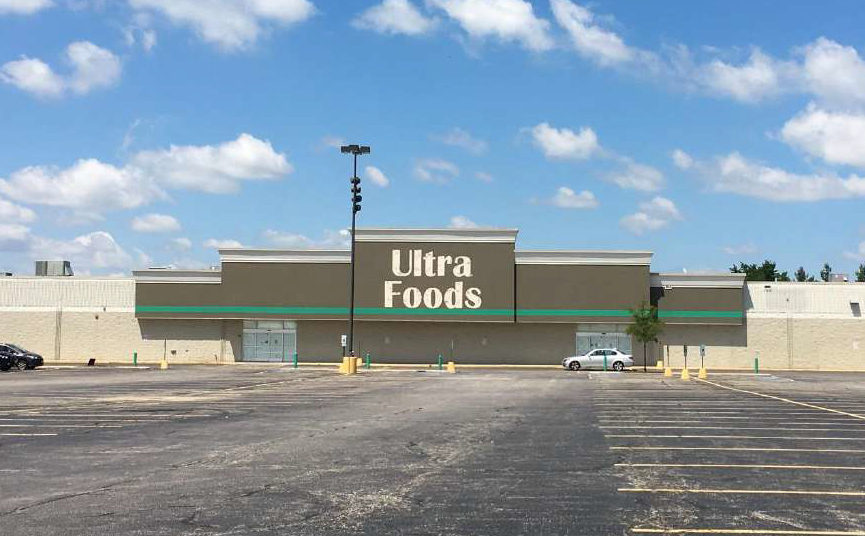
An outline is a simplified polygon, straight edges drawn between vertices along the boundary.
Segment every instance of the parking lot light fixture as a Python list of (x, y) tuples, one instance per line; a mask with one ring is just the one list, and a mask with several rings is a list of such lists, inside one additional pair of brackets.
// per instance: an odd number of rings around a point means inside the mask
[(360, 183), (360, 179), (357, 174), (357, 156), (370, 153), (370, 147), (356, 144), (349, 145), (341, 146), (341, 154), (353, 154), (353, 173), (350, 180), (351, 186), (352, 213), (351, 234), (350, 273), (349, 310), (349, 329), (347, 351), (348, 356), (354, 357), (353, 341), (354, 303), (355, 271), (355, 246), (356, 214), (362, 209), (360, 204), (362, 200)]

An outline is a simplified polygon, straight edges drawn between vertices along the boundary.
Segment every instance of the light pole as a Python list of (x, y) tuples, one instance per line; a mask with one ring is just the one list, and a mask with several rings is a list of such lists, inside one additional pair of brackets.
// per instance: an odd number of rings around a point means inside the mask
[(341, 147), (341, 153), (353, 155), (353, 174), (351, 178), (352, 207), (351, 243), (350, 266), (350, 285), (349, 308), (349, 323), (348, 352), (349, 356), (354, 357), (353, 346), (354, 299), (355, 275), (355, 237), (356, 215), (361, 209), (360, 203), (362, 200), (360, 183), (360, 179), (357, 175), (357, 156), (370, 153), (370, 147), (353, 144)]

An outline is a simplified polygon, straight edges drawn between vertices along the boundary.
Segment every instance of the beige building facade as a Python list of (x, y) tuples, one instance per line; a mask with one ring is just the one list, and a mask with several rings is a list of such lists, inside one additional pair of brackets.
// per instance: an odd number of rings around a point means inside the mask
[[(243, 319), (138, 319), (135, 315), (135, 281), (131, 279), (75, 277), (0, 277), (0, 341), (13, 343), (42, 355), (50, 363), (83, 363), (93, 357), (100, 363), (131, 364), (135, 352), (139, 363), (156, 363), (165, 358), (174, 363), (209, 364), (232, 363), (242, 360)], [(711, 369), (753, 369), (756, 357), (761, 370), (865, 370), (865, 319), (860, 311), (865, 300), (865, 283), (747, 283), (744, 290), (746, 307), (743, 325), (666, 324), (660, 345), (649, 348), (648, 363), (668, 358), (672, 367), (681, 368), (685, 363), (684, 346), (688, 346), (688, 367), (700, 366), (699, 345), (706, 345), (705, 365)], [(359, 354), (378, 356), (386, 345), (392, 348), (400, 362), (433, 362), (438, 352), (461, 361), (510, 362), (485, 353), (484, 348), (494, 339), (516, 348), (519, 354), (531, 354), (534, 346), (567, 332), (569, 342), (555, 347), (552, 352), (563, 355), (576, 352), (576, 331), (598, 332), (609, 327), (585, 324), (537, 323), (527, 332), (510, 332), (508, 325), (477, 323), (461, 330), (453, 345), (448, 323), (414, 324), (410, 330), (395, 323), (360, 321), (357, 329)], [(343, 321), (298, 321), (297, 349), (301, 362), (335, 361), (340, 355), (338, 336), (346, 331)], [(548, 361), (540, 364), (557, 365), (556, 360)], [(319, 341), (334, 341), (329, 346)]]
[[(705, 365), (711, 369), (752, 369), (757, 358), (761, 369), (865, 370), (865, 321), (861, 315), (865, 283), (745, 283), (741, 273), (651, 273), (651, 251), (528, 251), (515, 248), (517, 229), (360, 229), (358, 235), (353, 352), (377, 363), (436, 363), (438, 356), (464, 364), (560, 365), (562, 358), (597, 348), (615, 347), (633, 354), (638, 364), (667, 360), (674, 367), (683, 367), (688, 347), (688, 367), (700, 367), (700, 346), (706, 347)], [(176, 363), (215, 364), (245, 361), (291, 362), (296, 358), (302, 363), (340, 361), (348, 325), (349, 252), (344, 250), (270, 250), (240, 248), (220, 250), (221, 266), (212, 270), (149, 269), (135, 272), (132, 278), (56, 277), (0, 277), (0, 342), (9, 342), (41, 354), (48, 363), (84, 363), (93, 358), (99, 363)], [(625, 333), (632, 320), (630, 310), (651, 302), (665, 326), (661, 342), (644, 348)]]

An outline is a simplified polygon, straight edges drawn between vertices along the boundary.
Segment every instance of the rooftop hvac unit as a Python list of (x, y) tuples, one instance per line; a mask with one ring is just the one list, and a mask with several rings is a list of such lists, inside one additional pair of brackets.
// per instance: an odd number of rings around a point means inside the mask
[(35, 276), (42, 276), (51, 277), (60, 276), (74, 276), (70, 261), (53, 261), (35, 261)]

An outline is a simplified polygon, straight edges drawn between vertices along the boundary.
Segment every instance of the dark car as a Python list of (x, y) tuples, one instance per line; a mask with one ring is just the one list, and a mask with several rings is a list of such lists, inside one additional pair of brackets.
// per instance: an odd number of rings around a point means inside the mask
[(10, 343), (4, 343), (0, 345), (0, 354), (7, 356), (10, 360), (10, 367), (14, 367), (20, 370), (33, 369), (41, 366), (45, 363), (41, 356)]
[(3, 352), (0, 352), (0, 371), (4, 372), (9, 370), (11, 367), (13, 362), (12, 357)]

